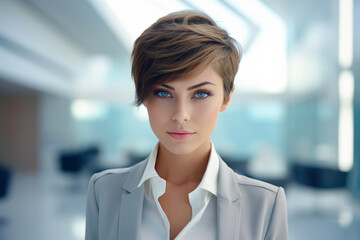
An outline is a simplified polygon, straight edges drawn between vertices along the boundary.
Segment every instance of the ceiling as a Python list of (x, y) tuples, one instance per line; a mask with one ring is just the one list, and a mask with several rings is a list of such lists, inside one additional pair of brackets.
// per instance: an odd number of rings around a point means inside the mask
[(118, 37), (116, 32), (112, 29), (98, 10), (97, 7), (92, 4), (92, 1), (83, 1), (63, 0), (59, 1), (37, 0), (28, 0), (29, 5), (32, 5), (40, 14), (45, 15), (46, 18), (51, 20), (58, 28), (63, 30), (63, 32), (87, 52), (94, 55), (117, 55), (125, 50)]

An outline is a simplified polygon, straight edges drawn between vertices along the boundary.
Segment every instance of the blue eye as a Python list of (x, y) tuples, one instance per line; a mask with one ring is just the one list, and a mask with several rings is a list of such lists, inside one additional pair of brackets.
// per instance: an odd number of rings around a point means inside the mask
[(208, 97), (210, 94), (206, 92), (202, 91), (197, 92), (194, 96), (197, 98), (201, 98), (200, 99)]
[(169, 92), (161, 90), (157, 91), (156, 90), (155, 94), (160, 97), (162, 98), (166, 98), (171, 97), (171, 94)]

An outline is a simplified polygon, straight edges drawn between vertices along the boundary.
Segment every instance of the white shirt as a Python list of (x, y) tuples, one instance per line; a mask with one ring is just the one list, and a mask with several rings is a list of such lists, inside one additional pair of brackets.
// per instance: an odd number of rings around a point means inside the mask
[[(216, 239), (217, 220), (216, 211), (216, 201), (219, 166), (219, 159), (212, 142), (211, 144), (211, 151), (207, 167), (200, 184), (192, 192), (188, 194), (189, 200), (192, 210), (192, 216), (189, 222), (176, 237), (175, 240), (192, 239), (205, 239), (209, 240)], [(142, 178), (138, 186), (139, 188), (143, 183), (145, 188), (144, 201), (140, 233), (141, 239), (151, 240), (170, 239), (170, 225), (166, 215), (162, 209), (158, 199), (165, 193), (166, 185), (166, 181), (157, 174), (155, 167), (159, 142), (153, 150), (150, 156)]]

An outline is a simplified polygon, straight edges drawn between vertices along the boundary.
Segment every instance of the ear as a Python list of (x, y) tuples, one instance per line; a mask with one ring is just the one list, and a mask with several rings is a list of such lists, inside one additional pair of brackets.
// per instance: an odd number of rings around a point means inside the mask
[(223, 103), (220, 109), (221, 112), (225, 111), (229, 105), (231, 100), (232, 95), (235, 89), (235, 85), (233, 85), (233, 87), (228, 97), (227, 101)]

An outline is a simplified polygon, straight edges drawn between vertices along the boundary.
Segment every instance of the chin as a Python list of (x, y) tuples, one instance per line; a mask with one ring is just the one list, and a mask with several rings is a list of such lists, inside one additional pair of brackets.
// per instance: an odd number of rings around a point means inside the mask
[(162, 143), (162, 144), (166, 149), (169, 152), (175, 155), (187, 155), (192, 153), (200, 146), (197, 146), (190, 141), (188, 142), (182, 142), (166, 143)]
[(202, 141), (199, 139), (190, 139), (182, 141), (177, 141), (172, 139), (168, 139), (166, 138), (164, 139), (159, 139), (160, 142), (163, 147), (170, 153), (176, 155), (187, 155), (195, 153), (195, 152), (203, 147), (208, 142), (206, 141)]

